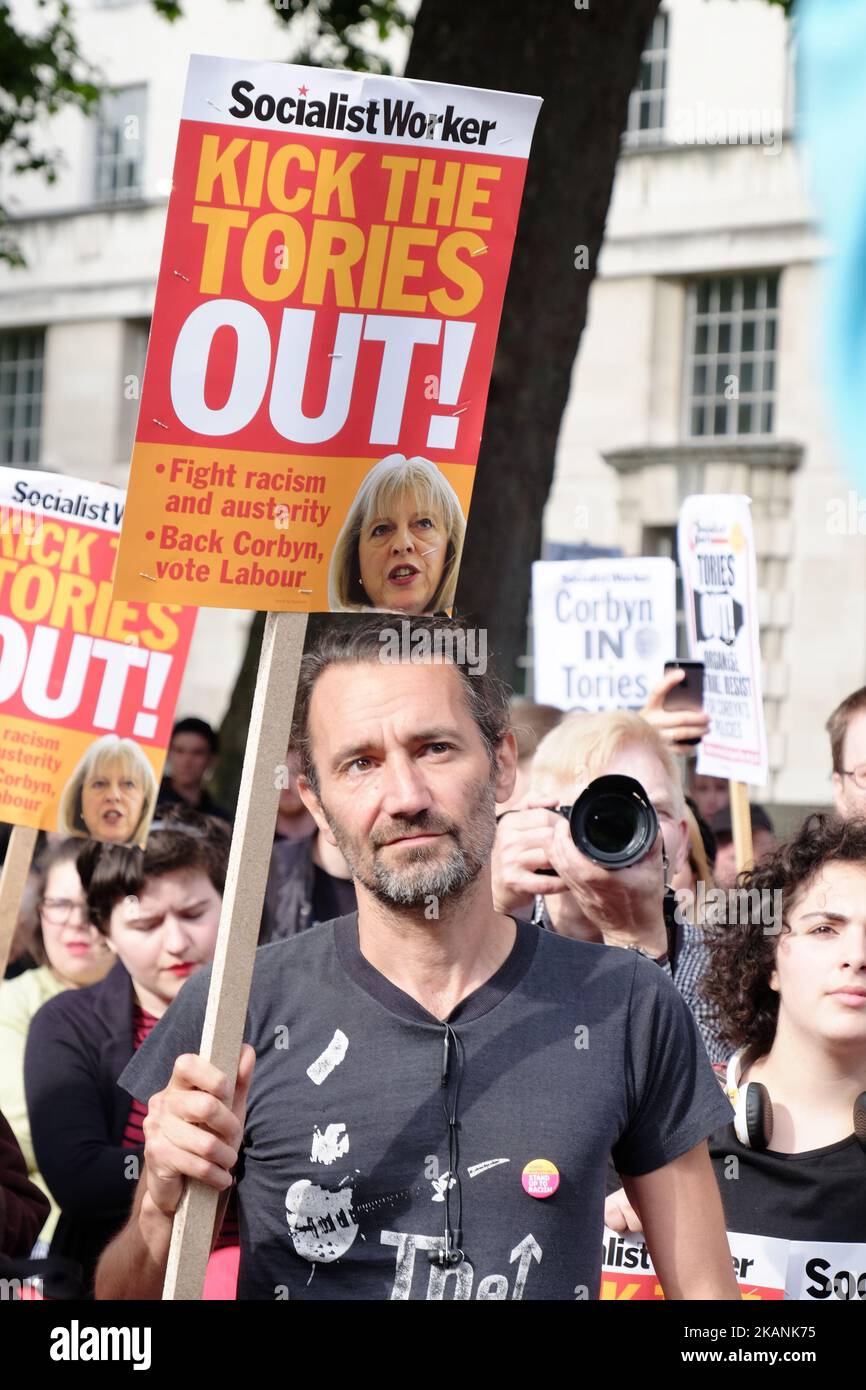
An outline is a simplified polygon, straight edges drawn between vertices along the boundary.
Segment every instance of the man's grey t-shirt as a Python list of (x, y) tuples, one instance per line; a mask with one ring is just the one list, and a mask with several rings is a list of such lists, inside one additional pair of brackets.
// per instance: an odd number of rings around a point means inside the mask
[[(374, 968), (359, 950), (356, 914), (257, 951), (245, 1036), (257, 1051), (238, 1173), (241, 1254), (239, 1299), (593, 1299), (599, 1292), (606, 1168), (611, 1153), (619, 1172), (633, 1176), (653, 1171), (688, 1151), (732, 1118), (689, 1011), (662, 970), (633, 952), (561, 938), (520, 922), (513, 951), (498, 972), (454, 1010), (447, 1081), (442, 1083), (446, 1027)], [(177, 1055), (198, 1050), (210, 972), (192, 978), (125, 1070), (119, 1082), (142, 1102), (166, 1086)], [(533, 1197), (524, 1170), (537, 1159), (556, 1168), (560, 1182), (551, 1196)], [(451, 1230), (461, 1227), (462, 1262), (444, 1268), (430, 1259), (444, 1244), (447, 1193)], [(456, 1110), (459, 1153), (450, 1159), (445, 1105)]]

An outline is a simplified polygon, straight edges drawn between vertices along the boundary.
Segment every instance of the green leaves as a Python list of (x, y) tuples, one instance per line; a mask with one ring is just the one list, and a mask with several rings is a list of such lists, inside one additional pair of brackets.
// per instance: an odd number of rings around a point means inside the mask
[(341, 67), (356, 71), (388, 74), (393, 70), (387, 60), (371, 50), (367, 41), (374, 34), (379, 41), (385, 41), (393, 32), (410, 30), (412, 25), (399, 0), (277, 0), (274, 13), (288, 24), (298, 15), (303, 14), (311, 31), (301, 50), (291, 54), (290, 61), (328, 68)]
[[(52, 16), (44, 29), (34, 34), (21, 32), (15, 25), (7, 0), (0, 0), (0, 149), (9, 162), (12, 173), (41, 172), (50, 183), (55, 179), (61, 152), (34, 143), (38, 127), (43, 118), (71, 105), (89, 113), (101, 96), (96, 71), (80, 53), (72, 26), (69, 0), (39, 0), (39, 10), (52, 10)], [(0, 259), (11, 265), (23, 265), (23, 259), (9, 228), (9, 219), (4, 209), (0, 208)]]
[[(93, 114), (105, 89), (101, 74), (85, 59), (78, 46), (70, 0), (37, 0), (38, 11), (45, 13), (45, 26), (35, 34), (21, 31), (13, 17), (9, 0), (0, 0), (0, 151), (8, 161), (12, 173), (38, 172), (49, 182), (54, 182), (63, 157), (61, 149), (44, 146), (41, 136), (44, 119), (71, 105), (87, 115)], [(288, 24), (300, 14), (306, 17), (305, 41), (300, 51), (291, 54), (289, 60), (324, 67), (344, 67), (357, 71), (390, 73), (390, 64), (369, 49), (373, 37), (383, 42), (394, 32), (412, 28), (399, 0), (258, 0)], [(19, 267), (25, 263), (11, 231), (7, 211), (0, 205), (0, 261)], [(171, 23), (183, 16), (183, 0), (151, 0), (155, 12)]]

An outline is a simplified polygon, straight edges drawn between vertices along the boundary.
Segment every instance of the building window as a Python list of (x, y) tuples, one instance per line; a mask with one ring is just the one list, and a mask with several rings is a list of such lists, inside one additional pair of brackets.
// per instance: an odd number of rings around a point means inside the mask
[(626, 128), (626, 139), (628, 143), (639, 143), (645, 141), (657, 142), (663, 134), (665, 123), (665, 97), (669, 36), (669, 18), (667, 12), (658, 12), (654, 18), (646, 46), (641, 56), (638, 84), (630, 95)]
[(773, 432), (777, 381), (778, 273), (704, 279), (690, 286), (687, 303), (685, 409), (684, 433), (687, 438), (765, 436)]
[(38, 329), (0, 332), (0, 465), (36, 466), (40, 455), (43, 379), (44, 330)]
[(106, 95), (102, 102), (97, 120), (95, 162), (95, 198), (98, 203), (111, 203), (141, 198), (143, 190), (144, 147), (146, 100), (146, 86), (124, 88)]

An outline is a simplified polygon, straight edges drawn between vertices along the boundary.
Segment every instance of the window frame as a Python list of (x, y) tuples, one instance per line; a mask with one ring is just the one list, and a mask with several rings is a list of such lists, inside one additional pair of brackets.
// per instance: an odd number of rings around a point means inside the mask
[[(148, 100), (148, 83), (133, 83), (106, 91), (95, 117), (92, 157), (92, 195), (95, 205), (109, 207), (141, 201), (144, 197), (144, 176), (146, 153), (146, 131)], [(140, 123), (140, 131), (134, 160), (123, 156), (123, 123), (129, 115), (136, 115)], [(140, 108), (120, 114), (115, 125), (108, 122), (106, 104), (119, 102), (130, 93), (141, 93)], [(136, 183), (121, 187), (116, 180), (117, 172), (125, 165), (135, 167)], [(101, 146), (105, 132), (119, 132), (119, 142), (115, 151), (104, 152)], [(109, 188), (104, 180), (105, 170), (114, 171), (114, 180)]]
[[(45, 394), (45, 326), (4, 327), (0, 331), (0, 466), (19, 468), (36, 468), (40, 467)], [(10, 357), (4, 351), (6, 343), (16, 339), (25, 344), (29, 338), (37, 351)], [(17, 380), (27, 370), (35, 372), (34, 389), (29, 392), (18, 389)], [(19, 422), (27, 406), (32, 407), (36, 406), (36, 423), (27, 425)], [(5, 390), (6, 373), (11, 373), (16, 384), (11, 393)], [(11, 423), (7, 430), (4, 419), (11, 402)], [(28, 442), (23, 450), (16, 447), (16, 441), (26, 438)], [(12, 442), (11, 451), (7, 457), (7, 440)]]
[[(641, 54), (638, 81), (629, 96), (627, 117), (624, 133), (625, 142), (631, 146), (661, 143), (666, 132), (668, 72), (670, 49), (670, 13), (660, 9), (654, 16), (645, 47)], [(657, 111), (658, 123), (644, 127), (640, 124), (641, 113), (645, 106), (651, 111)], [(644, 89), (642, 85), (644, 74), (648, 69), (651, 85)], [(661, 43), (657, 41), (659, 27)]]
[[(774, 437), (779, 388), (779, 331), (781, 270), (758, 270), (698, 277), (689, 281), (686, 292), (680, 434), (684, 443), (703, 443), (724, 440), (765, 440)], [(695, 410), (710, 412), (711, 419), (704, 417), (704, 424), (716, 424), (720, 409), (725, 413), (725, 429), (719, 432), (714, 428), (696, 432), (693, 426)], [(738, 394), (726, 400), (724, 393), (728, 375), (738, 379)], [(755, 304), (746, 304), (746, 285), (755, 281)], [(741, 428), (741, 411), (749, 407), (749, 430)], [(744, 346), (745, 331), (750, 327), (755, 331), (752, 346)], [(696, 373), (704, 369), (704, 390), (696, 388)], [(750, 385), (743, 385), (744, 367), (751, 368)], [(728, 328), (727, 346), (721, 346), (723, 329)], [(699, 334), (702, 328), (707, 336), (701, 349)], [(698, 302), (706, 286), (706, 307)], [(725, 291), (730, 286), (730, 303)]]

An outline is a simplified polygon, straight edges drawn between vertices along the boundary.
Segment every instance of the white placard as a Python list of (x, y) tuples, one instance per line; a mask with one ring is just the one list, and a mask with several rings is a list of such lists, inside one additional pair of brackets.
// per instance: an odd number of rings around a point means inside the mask
[[(785, 1298), (806, 1296), (787, 1291), (792, 1278), (788, 1251), (801, 1248), (784, 1239), (731, 1232), (727, 1233), (734, 1273), (744, 1300), (781, 1300)], [(658, 1300), (664, 1296), (642, 1233), (619, 1235), (605, 1225), (603, 1241), (601, 1299), (621, 1301)]]
[(750, 499), (744, 495), (695, 495), (686, 499), (679, 515), (678, 542), (690, 657), (704, 661), (704, 704), (711, 721), (709, 731), (699, 746), (697, 772), (754, 785), (765, 784), (769, 775), (761, 687), (761, 666), (757, 603), (756, 565)]
[(477, 147), (479, 153), (522, 159), (528, 158), (534, 120), (542, 103), (540, 97), (336, 69), (193, 54), (190, 60), (182, 117), (187, 120), (259, 130), (296, 131), (325, 139), (349, 135), (359, 142), (389, 141), (417, 147), (422, 155), (463, 147)]
[(866, 1246), (862, 1243), (824, 1242), (817, 1239), (807, 1242), (790, 1242), (786, 1284), (786, 1297), (792, 1299), (826, 1301), (866, 1301)]
[[(854, 1242), (824, 1242), (819, 1238), (803, 1241), (728, 1231), (727, 1236), (735, 1274), (744, 1300), (866, 1301), (866, 1245)], [(617, 1234), (605, 1225), (603, 1243), (601, 1299), (620, 1301), (661, 1299), (663, 1293), (642, 1234)]]
[(621, 708), (641, 709), (652, 686), (662, 678), (665, 661), (675, 657), (675, 566), (669, 558), (608, 558), (580, 561), (544, 561), (533, 563), (534, 688), (536, 701), (566, 710), (596, 711)]

